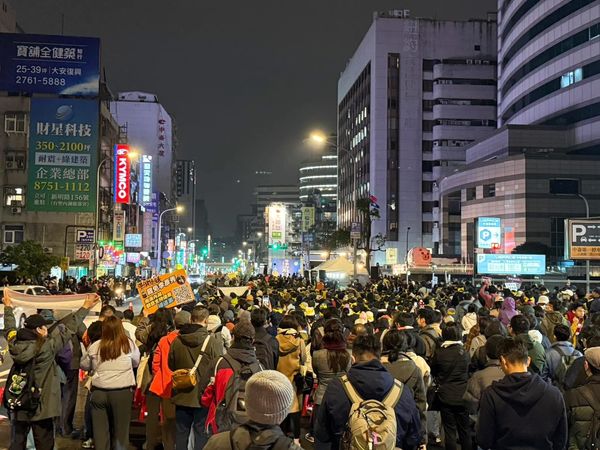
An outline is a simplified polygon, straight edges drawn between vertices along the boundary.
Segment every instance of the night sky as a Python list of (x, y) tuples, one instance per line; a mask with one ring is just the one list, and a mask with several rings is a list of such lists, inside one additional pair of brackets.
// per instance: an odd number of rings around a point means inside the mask
[[(103, 59), (109, 85), (113, 92), (136, 90), (154, 93), (178, 123), (178, 158), (194, 159), (199, 170), (198, 196), (207, 199), (209, 218), (215, 235), (228, 235), (234, 232), (237, 213), (250, 213), (253, 189), (256, 184), (297, 183), (298, 163), (316, 153), (302, 142), (312, 128), (335, 132), (338, 77), (372, 21), (373, 10), (410, 9), (412, 17), (433, 17), (441, 19), (486, 18), (486, 12), (496, 10), (496, 0), (422, 0), (418, 1), (356, 0), (250, 0), (10, 0), (16, 9), (19, 23), (28, 33), (61, 34), (61, 13), (65, 18), (64, 34), (101, 37), (103, 47)], [(254, 171), (273, 171), (271, 176), (257, 176)]]

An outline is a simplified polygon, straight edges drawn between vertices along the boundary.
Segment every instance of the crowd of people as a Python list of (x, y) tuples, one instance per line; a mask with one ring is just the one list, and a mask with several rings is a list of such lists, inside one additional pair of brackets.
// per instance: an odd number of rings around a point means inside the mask
[[(83, 448), (128, 449), (132, 404), (143, 404), (146, 428), (145, 450), (232, 449), (300, 449), (303, 445), (318, 449), (412, 449), (443, 446), (447, 449), (586, 449), (600, 446), (600, 289), (587, 293), (568, 284), (551, 289), (532, 284), (513, 291), (486, 280), (477, 286), (465, 281), (433, 286), (387, 276), (363, 286), (357, 283), (343, 290), (304, 279), (266, 276), (244, 280), (244, 295), (225, 295), (213, 285), (196, 286), (197, 301), (153, 312), (126, 310), (122, 312), (105, 303), (97, 320), (85, 328), (82, 321), (101, 294), (89, 294), (83, 308), (56, 323), (49, 310), (27, 318), (24, 328), (17, 330), (9, 299), (5, 299), (5, 331), (14, 362), (4, 394), (12, 425), (11, 450), (25, 450), (30, 431), (37, 449), (54, 449), (54, 434), (81, 437)], [(88, 390), (83, 430), (72, 430), (80, 369), (87, 374), (80, 388)], [(16, 373), (38, 400), (9, 390)]]

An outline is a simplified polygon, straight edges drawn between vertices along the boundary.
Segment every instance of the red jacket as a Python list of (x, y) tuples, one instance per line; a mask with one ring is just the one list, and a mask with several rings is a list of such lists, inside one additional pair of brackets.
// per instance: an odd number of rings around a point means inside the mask
[(164, 398), (170, 398), (172, 389), (172, 372), (169, 368), (168, 363), (168, 357), (171, 345), (180, 333), (176, 329), (160, 339), (153, 356), (152, 361), (152, 368), (153, 378), (149, 390), (158, 396)]

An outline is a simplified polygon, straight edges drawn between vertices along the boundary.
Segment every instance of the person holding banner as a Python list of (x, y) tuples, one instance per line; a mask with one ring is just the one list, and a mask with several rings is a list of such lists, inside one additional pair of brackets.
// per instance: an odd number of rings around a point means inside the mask
[[(34, 384), (40, 391), (39, 403), (34, 411), (21, 410), (18, 405), (8, 413), (12, 424), (10, 450), (25, 450), (28, 432), (32, 429), (36, 450), (54, 450), (54, 419), (61, 416), (61, 398), (60, 381), (57, 375), (55, 356), (64, 348), (90, 311), (100, 300), (96, 294), (88, 295), (79, 310), (62, 319), (63, 327), (56, 327), (52, 333), (48, 334), (48, 321), (38, 314), (31, 315), (26, 320), (23, 328), (17, 330), (10, 294), (3, 297), (5, 316), (5, 334), (14, 364), (22, 368), (30, 365)], [(11, 370), (7, 385), (19, 381), (13, 377), (21, 375)]]

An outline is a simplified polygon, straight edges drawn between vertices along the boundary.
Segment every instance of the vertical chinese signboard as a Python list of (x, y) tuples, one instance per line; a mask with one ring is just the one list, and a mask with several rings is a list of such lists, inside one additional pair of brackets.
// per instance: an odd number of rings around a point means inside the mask
[(27, 207), (30, 211), (77, 212), (95, 212), (96, 178), (99, 110), (97, 101), (92, 100), (70, 99), (32, 98), (29, 131), (29, 151)]
[(149, 205), (152, 201), (152, 155), (142, 155), (140, 170), (141, 171), (140, 182), (140, 194), (139, 196), (141, 205), (145, 206)]
[(45, 35), (14, 34), (0, 33), (0, 90), (12, 92), (47, 93), (61, 95), (96, 97), (99, 91), (100, 44), (99, 38)]

